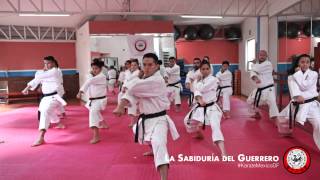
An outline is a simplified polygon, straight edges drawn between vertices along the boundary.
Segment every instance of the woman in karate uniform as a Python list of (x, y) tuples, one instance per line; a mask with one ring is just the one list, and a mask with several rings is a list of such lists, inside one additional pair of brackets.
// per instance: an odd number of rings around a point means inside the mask
[(197, 103), (191, 110), (187, 115), (184, 120), (186, 128), (189, 133), (196, 132), (196, 138), (203, 139), (203, 135), (202, 134), (201, 129), (205, 130), (205, 126), (211, 126), (212, 132), (212, 138), (213, 142), (217, 145), (221, 153), (221, 156), (227, 156), (226, 151), (224, 145), (224, 138), (220, 127), (220, 123), (222, 115), (222, 111), (216, 103), (216, 92), (218, 87), (219, 81), (217, 78), (211, 75), (211, 67), (208, 61), (202, 61), (200, 68), (201, 76), (194, 84), (194, 93), (195, 99)]
[(101, 113), (105, 108), (107, 101), (106, 95), (107, 91), (106, 86), (107, 86), (106, 77), (102, 72), (102, 68), (104, 64), (104, 62), (99, 60), (100, 59), (95, 59), (91, 64), (91, 76), (87, 80), (82, 86), (80, 89), (78, 95), (77, 93), (77, 98), (81, 99), (82, 94), (86, 93), (89, 98), (89, 99), (86, 104), (86, 106), (89, 110), (89, 126), (92, 130), (93, 132), (93, 136), (91, 140), (90, 141), (91, 144), (95, 144), (99, 142), (100, 141), (99, 130), (99, 124), (103, 121), (103, 117)]
[[(292, 132), (294, 126), (296, 121), (302, 125), (307, 121), (312, 125), (313, 129), (313, 138), (315, 143), (320, 151), (320, 104), (318, 100), (317, 83), (318, 77), (318, 73), (310, 69), (310, 55), (303, 54), (298, 57), (298, 60), (295, 65), (293, 65), (292, 69), (289, 73), (288, 82), (290, 92), (291, 100), (289, 104), (280, 114), (278, 128), (281, 128), (287, 123), (289, 127), (288, 133)], [(281, 129), (279, 129), (281, 134), (287, 132), (281, 132)]]
[(21, 92), (27, 95), (29, 90), (35, 90), (41, 83), (42, 94), (43, 92), (43, 97), (39, 105), (40, 116), (39, 125), (39, 129), (40, 133), (39, 137), (32, 146), (37, 146), (41, 145), (45, 143), (44, 137), (46, 132), (49, 127), (50, 123), (59, 123), (60, 119), (57, 115), (56, 111), (58, 111), (61, 105), (65, 106), (66, 103), (61, 97), (58, 93), (60, 80), (59, 81), (60, 76), (59, 71), (55, 66), (54, 58), (49, 58), (49, 56), (44, 58), (44, 70), (40, 72), (39, 70), (34, 79), (28, 83), (27, 87)]

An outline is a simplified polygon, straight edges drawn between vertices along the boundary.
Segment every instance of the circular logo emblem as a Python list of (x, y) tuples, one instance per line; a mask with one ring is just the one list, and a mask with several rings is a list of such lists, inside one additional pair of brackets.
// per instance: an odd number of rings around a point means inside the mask
[(137, 51), (141, 51), (140, 52), (145, 50), (147, 46), (147, 44), (145, 40), (143, 40), (139, 39), (141, 40), (136, 40), (135, 44), (135, 48)]
[(291, 173), (295, 174), (299, 174), (303, 173), (308, 170), (309, 166), (310, 168), (311, 159), (309, 154), (304, 148), (300, 147), (294, 147), (290, 148), (285, 152), (283, 160), (284, 167)]

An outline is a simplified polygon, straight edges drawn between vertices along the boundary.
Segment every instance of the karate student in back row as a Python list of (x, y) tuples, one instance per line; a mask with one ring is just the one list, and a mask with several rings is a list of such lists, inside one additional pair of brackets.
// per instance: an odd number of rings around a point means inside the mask
[[(312, 125), (313, 129), (313, 138), (315, 143), (320, 151), (320, 104), (318, 100), (319, 93), (317, 91), (317, 87), (318, 73), (310, 69), (310, 56), (306, 54), (301, 54), (298, 58), (297, 62), (294, 63), (292, 68), (288, 74), (288, 84), (290, 92), (291, 100), (289, 104), (280, 114), (279, 121), (282, 123), (277, 127), (280, 128), (285, 124), (283, 123), (289, 124), (289, 132), (292, 132), (294, 126), (296, 121), (302, 125), (308, 121)], [(287, 121), (281, 122), (283, 116)]]
[(59, 84), (61, 83), (59, 70), (55, 66), (55, 60), (52, 56), (44, 57), (43, 63), (44, 61), (44, 67), (43, 71), (38, 71), (35, 76), (33, 80), (28, 83), (26, 88), (21, 92), (27, 95), (29, 90), (35, 90), (41, 83), (41, 88), (43, 95), (43, 97), (40, 102), (39, 107), (40, 116), (39, 125), (39, 129), (40, 133), (38, 139), (31, 146), (38, 146), (44, 144), (45, 142), (44, 136), (50, 125), (50, 123), (59, 123), (60, 119), (57, 115), (57, 111), (59, 111), (60, 107), (66, 105), (66, 102), (60, 97), (58, 93), (59, 89)]
[(174, 141), (179, 135), (173, 122), (166, 112), (169, 109), (170, 103), (167, 97), (166, 83), (159, 71), (158, 56), (152, 53), (148, 53), (143, 56), (143, 72), (144, 74), (142, 78), (131, 82), (127, 85), (128, 89), (122, 98), (120, 103), (114, 111), (114, 114), (119, 115), (123, 115), (125, 112), (125, 106), (130, 106), (131, 103), (138, 101), (140, 113), (141, 113), (139, 120), (133, 128), (135, 135), (135, 142), (139, 142), (142, 144), (146, 144), (151, 145), (155, 166), (159, 172), (162, 180), (166, 180), (168, 175), (169, 161), (169, 155), (167, 149), (167, 135), (169, 130)]
[(233, 92), (232, 85), (232, 74), (229, 70), (229, 65), (230, 65), (228, 61), (224, 61), (223, 60), (221, 69), (216, 75), (216, 76), (220, 82), (220, 84), (218, 88), (217, 97), (217, 103), (219, 103), (219, 99), (220, 99), (222, 95), (222, 108), (224, 113), (224, 117), (227, 119), (231, 118), (230, 117), (230, 96), (231, 96)]
[(222, 157), (227, 155), (224, 144), (224, 137), (221, 130), (220, 125), (221, 120), (222, 116), (222, 112), (220, 108), (216, 102), (217, 97), (216, 96), (216, 92), (219, 84), (219, 80), (216, 77), (212, 76), (212, 72), (210, 63), (204, 59), (201, 63), (200, 68), (201, 75), (194, 83), (194, 93), (195, 99), (198, 104), (192, 108), (190, 112), (186, 116), (184, 120), (185, 125), (188, 133), (196, 133), (195, 138), (199, 139), (203, 139), (203, 135), (201, 131), (205, 129), (205, 126), (211, 126), (212, 132), (212, 140), (218, 147)]
[(180, 71), (180, 66), (176, 64), (176, 58), (174, 57), (170, 57), (169, 60), (169, 67), (166, 67), (165, 70), (164, 76), (167, 83), (167, 89), (169, 92), (170, 93), (174, 95), (173, 98), (174, 96), (173, 100), (175, 105), (175, 110), (176, 112), (180, 112), (181, 103), (181, 99), (180, 92), (182, 88), (181, 82)]
[(196, 79), (197, 80), (201, 75), (200, 70), (199, 68), (201, 63), (201, 59), (199, 58), (194, 58), (193, 63), (193, 70), (189, 71), (186, 76), (185, 87), (190, 90), (189, 100), (188, 103), (190, 107), (194, 104), (194, 89), (193, 85)]
[(268, 56), (266, 51), (264, 50), (260, 50), (258, 54), (258, 60), (259, 61), (255, 60), (251, 70), (250, 73), (250, 77), (254, 82), (255, 83), (257, 88), (253, 90), (253, 91), (249, 96), (247, 100), (247, 102), (252, 106), (252, 110), (256, 113), (252, 117), (256, 119), (260, 119), (261, 117), (258, 107), (260, 106), (258, 105), (263, 105), (267, 104), (269, 108), (269, 115), (270, 119), (276, 121), (279, 114), (279, 112), (276, 101), (276, 97), (273, 76), (273, 68), (271, 63), (267, 58)]
[(105, 108), (107, 103), (106, 92), (107, 94), (107, 87), (106, 89), (107, 84), (106, 77), (102, 72), (102, 68), (104, 64), (104, 62), (99, 60), (100, 59), (94, 59), (92, 63), (91, 64), (91, 74), (84, 84), (83, 84), (78, 93), (77, 96), (78, 99), (81, 99), (81, 96), (85, 93), (87, 93), (88, 99), (89, 99), (86, 104), (86, 106), (89, 110), (89, 126), (92, 130), (93, 132), (93, 136), (91, 140), (90, 141), (91, 144), (95, 144), (99, 142), (100, 142), (99, 128), (99, 124), (103, 122), (103, 117), (101, 113)]
[[(125, 93), (128, 90), (129, 86), (128, 86), (131, 82), (135, 81), (135, 80), (140, 78), (140, 74), (139, 65), (138, 59), (132, 59), (131, 61), (130, 72), (126, 75), (124, 83), (122, 88), (124, 89), (121, 91)], [(131, 118), (131, 123), (130, 121), (129, 127), (132, 127), (137, 120), (138, 114), (137, 102), (132, 102), (131, 106), (129, 107), (128, 108), (128, 114)]]

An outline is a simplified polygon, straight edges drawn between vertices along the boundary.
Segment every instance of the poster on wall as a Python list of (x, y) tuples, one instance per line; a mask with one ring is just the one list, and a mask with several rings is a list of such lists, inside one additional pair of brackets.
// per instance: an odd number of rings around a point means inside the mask
[(133, 56), (142, 56), (146, 53), (150, 52), (154, 52), (153, 41), (153, 36), (149, 36), (135, 35), (129, 35), (127, 38), (129, 48), (130, 52)]

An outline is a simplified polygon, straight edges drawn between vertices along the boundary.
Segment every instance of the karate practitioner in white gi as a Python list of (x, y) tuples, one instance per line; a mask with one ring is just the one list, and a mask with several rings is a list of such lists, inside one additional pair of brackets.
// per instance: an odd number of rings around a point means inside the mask
[(200, 70), (199, 68), (201, 63), (201, 59), (199, 58), (194, 58), (193, 63), (193, 70), (189, 71), (186, 76), (185, 87), (190, 90), (189, 99), (188, 98), (188, 103), (190, 107), (195, 103), (197, 103), (194, 100), (194, 89), (193, 85), (194, 81), (198, 79), (201, 75)]
[(307, 121), (312, 125), (313, 129), (313, 138), (315, 143), (320, 151), (320, 104), (318, 100), (319, 93), (317, 91), (317, 87), (318, 73), (310, 69), (310, 55), (303, 54), (298, 57), (298, 61), (293, 65), (292, 69), (289, 73), (288, 84), (290, 92), (291, 100), (288, 106), (280, 113), (279, 120), (279, 128), (283, 128), (284, 123), (289, 125), (289, 133), (291, 133), (296, 121), (302, 125)]
[[(126, 80), (127, 79), (125, 78), (130, 76), (130, 74), (131, 60), (127, 60), (125, 63), (125, 69), (123, 77), (123, 84), (124, 84)], [(123, 95), (125, 91), (123, 88), (121, 88), (118, 94), (118, 99), (117, 97), (118, 103), (119, 104), (121, 100), (121, 98)]]
[(186, 116), (184, 122), (188, 133), (196, 133), (195, 138), (199, 139), (203, 139), (202, 129), (204, 130), (207, 125), (211, 126), (212, 132), (212, 140), (218, 147), (222, 157), (227, 155), (224, 145), (224, 137), (221, 130), (220, 125), (221, 120), (222, 116), (222, 111), (216, 102), (217, 97), (216, 96), (216, 92), (219, 84), (219, 80), (216, 77), (212, 76), (211, 66), (208, 61), (204, 60), (200, 65), (201, 77), (195, 82), (194, 87), (194, 93), (195, 99), (197, 103)]
[[(127, 73), (123, 86), (123, 92), (125, 92), (128, 90), (129, 86), (128, 86), (131, 82), (135, 81), (140, 78), (140, 76), (139, 63), (137, 59), (132, 59), (129, 73)], [(129, 127), (132, 127), (137, 120), (138, 114), (137, 102), (133, 102), (132, 101), (131, 106), (128, 107), (128, 114), (131, 118), (131, 123), (130, 121)]]
[(261, 117), (258, 107), (261, 105), (268, 105), (269, 109), (269, 116), (272, 120), (276, 120), (279, 114), (279, 112), (276, 101), (276, 97), (273, 77), (272, 72), (273, 74), (273, 68), (271, 62), (267, 60), (267, 52), (264, 50), (260, 50), (258, 56), (258, 61), (255, 61), (255, 64), (252, 65), (252, 69), (250, 72), (250, 77), (255, 83), (257, 87), (249, 96), (247, 100), (248, 104), (250, 104), (255, 114), (252, 118), (260, 119)]
[(224, 117), (227, 119), (231, 118), (230, 117), (230, 96), (231, 96), (233, 92), (232, 85), (232, 74), (229, 70), (229, 63), (228, 61), (224, 61), (223, 60), (221, 69), (216, 75), (216, 77), (219, 79), (220, 83), (217, 93), (217, 104), (222, 96), (222, 108), (224, 113)]
[(65, 106), (66, 102), (62, 99), (58, 93), (60, 80), (59, 81), (60, 75), (59, 70), (55, 66), (55, 60), (52, 56), (44, 57), (44, 71), (38, 71), (35, 76), (33, 80), (28, 83), (26, 88), (21, 92), (27, 95), (29, 90), (35, 90), (41, 83), (41, 89), (44, 97), (41, 100), (39, 106), (40, 116), (39, 125), (39, 129), (40, 133), (38, 139), (31, 146), (37, 146), (41, 145), (45, 143), (44, 137), (46, 132), (50, 125), (50, 123), (59, 123), (60, 119), (57, 115), (57, 110), (58, 112), (61, 105)]
[(108, 83), (108, 89), (109, 93), (111, 91), (114, 95), (116, 94), (114, 89), (117, 78), (117, 72), (115, 68), (113, 67), (115, 66), (110, 66), (110, 67), (107, 72), (108, 76), (107, 75)]
[(103, 62), (98, 59), (95, 59), (91, 64), (91, 75), (82, 86), (79, 91), (76, 98), (81, 99), (82, 93), (87, 93), (89, 100), (86, 104), (87, 109), (88, 107), (89, 113), (89, 126), (92, 130), (93, 132), (93, 136), (91, 140), (90, 141), (91, 144), (95, 144), (99, 142), (100, 141), (99, 130), (99, 124), (103, 121), (103, 117), (101, 113), (105, 108), (107, 103), (106, 92), (107, 92), (106, 85), (106, 77), (102, 72)]
[(182, 86), (180, 80), (181, 80), (180, 73), (180, 65), (179, 67), (176, 63), (176, 59), (174, 57), (170, 57), (169, 60), (169, 67), (166, 67), (165, 70), (165, 79), (168, 84), (167, 83), (167, 88), (169, 92), (174, 94), (174, 98), (173, 99), (176, 106), (176, 112), (178, 112), (180, 111), (181, 101), (180, 93), (182, 89)]
[(158, 58), (154, 53), (146, 53), (143, 58), (143, 69), (144, 75), (142, 79), (138, 79), (128, 85), (128, 90), (122, 98), (120, 103), (114, 111), (115, 115), (123, 115), (125, 112), (124, 108), (132, 103), (130, 102), (138, 101), (140, 113), (140, 117), (138, 122), (133, 128), (135, 135), (135, 141), (137, 142), (151, 144), (154, 157), (154, 162), (156, 167), (160, 174), (162, 180), (166, 180), (167, 179), (169, 163), (169, 155), (167, 149), (167, 137), (168, 131), (170, 131), (173, 139), (177, 139), (179, 136), (173, 121), (165, 112), (169, 109), (170, 103), (167, 97), (166, 85), (164, 80), (159, 71)]

